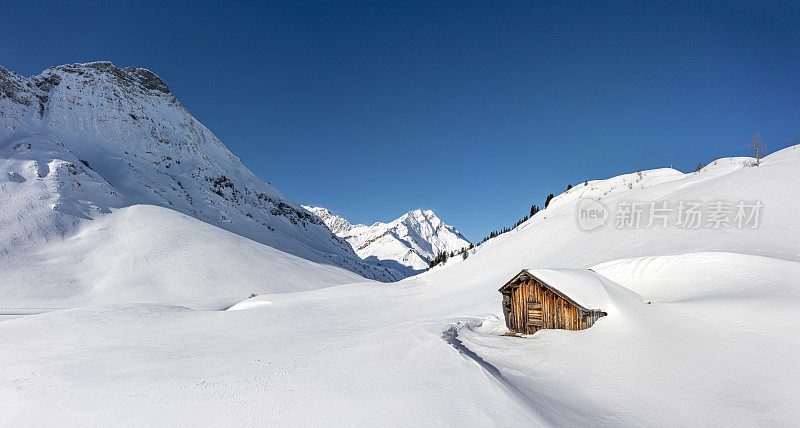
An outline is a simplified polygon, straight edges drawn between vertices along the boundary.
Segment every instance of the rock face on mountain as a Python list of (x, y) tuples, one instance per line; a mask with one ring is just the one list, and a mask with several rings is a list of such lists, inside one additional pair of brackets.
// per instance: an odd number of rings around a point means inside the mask
[(370, 226), (361, 224), (353, 225), (345, 219), (333, 214), (325, 208), (305, 206), (305, 208), (321, 219), (335, 234), (349, 242), (357, 254), (369, 262), (399, 270), (409, 277), (426, 269), (430, 261), (440, 252), (456, 251), (471, 244), (455, 227), (443, 223), (432, 211), (414, 210), (389, 223), (377, 222)]
[(0, 225), (0, 255), (27, 251), (45, 243), (68, 238), (83, 222), (109, 213), (111, 209), (143, 204), (166, 207), (283, 251), (315, 262), (343, 267), (373, 280), (392, 281), (403, 277), (399, 272), (362, 261), (347, 243), (331, 232), (320, 219), (253, 174), (204, 126), (193, 117), (172, 94), (168, 85), (151, 71), (135, 67), (119, 68), (109, 61), (51, 67), (36, 77), (25, 78), (0, 67)]

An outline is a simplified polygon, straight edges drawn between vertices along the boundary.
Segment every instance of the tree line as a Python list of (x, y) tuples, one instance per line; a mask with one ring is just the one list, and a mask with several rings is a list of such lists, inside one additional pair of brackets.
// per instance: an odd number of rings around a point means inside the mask
[(440, 264), (445, 264), (447, 261), (449, 259), (460, 255), (465, 261), (469, 255), (469, 251), (476, 247), (471, 242), (470, 245), (462, 248), (456, 251), (449, 251), (451, 252), (443, 251), (439, 252), (429, 263), (428, 269)]
[[(478, 245), (482, 244), (489, 240), (509, 231), (516, 229), (517, 227), (531, 218), (535, 215), (541, 210), (537, 204), (533, 204), (530, 209), (529, 213), (520, 219), (514, 222), (512, 226), (508, 227), (504, 227), (498, 230), (492, 231), (490, 234), (479, 241)], [(544, 205), (544, 210), (548, 207), (553, 198), (555, 197), (553, 193), (550, 193), (546, 198)], [(572, 187), (572, 185), (568, 185), (566, 191), (570, 190)]]
[[(516, 221), (510, 226), (504, 227), (498, 230), (493, 231), (487, 236), (480, 240), (477, 245), (478, 246), (489, 240), (509, 231), (513, 230), (523, 223), (531, 218), (541, 210), (538, 205), (533, 204), (528, 214)], [(476, 244), (472, 244), (457, 251), (444, 252), (439, 252), (429, 263), (429, 269), (440, 264), (445, 264), (449, 259), (460, 255), (464, 259), (468, 259), (471, 250), (476, 247)], [(543, 210), (547, 208), (552, 200), (555, 196), (551, 192), (546, 198)], [(568, 185), (567, 190), (571, 189), (573, 185)]]

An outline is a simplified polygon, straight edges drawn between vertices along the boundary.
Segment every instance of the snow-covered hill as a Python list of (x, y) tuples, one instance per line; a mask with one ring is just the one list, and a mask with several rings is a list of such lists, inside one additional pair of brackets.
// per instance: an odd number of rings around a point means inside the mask
[(364, 260), (400, 271), (407, 276), (414, 275), (425, 270), (431, 261), (438, 253), (457, 251), (471, 244), (455, 227), (443, 223), (432, 210), (414, 210), (389, 223), (377, 222), (369, 226), (361, 224), (353, 225), (347, 220), (330, 212), (326, 208), (303, 206), (318, 217), (338, 236), (350, 243), (357, 254)]
[(3, 255), (0, 259), (0, 285), (0, 313), (31, 313), (42, 312), (38, 308), (59, 308), (120, 303), (166, 303), (201, 309), (216, 309), (225, 308), (252, 294), (294, 292), (362, 281), (364, 277), (332, 265), (316, 263), (272, 248), (167, 208), (150, 205), (132, 205), (83, 223), (75, 234), (26, 254)]
[[(0, 322), (0, 414), (7, 425), (82, 425), (87, 419), (100, 424), (167, 425), (173, 424), (240, 425), (376, 424), (441, 426), (534, 425), (582, 426), (793, 425), (800, 417), (800, 386), (797, 309), (800, 305), (800, 200), (788, 191), (800, 180), (800, 148), (789, 148), (766, 157), (760, 167), (749, 167), (750, 159), (721, 159), (698, 173), (683, 174), (674, 170), (643, 171), (580, 185), (555, 198), (550, 206), (519, 227), (481, 245), (467, 260), (454, 259), (425, 273), (379, 288), (374, 282), (350, 284), (295, 293), (273, 293), (246, 300), (227, 311), (199, 311), (168, 305), (122, 305), (74, 309)], [(526, 338), (506, 337), (499, 287), (523, 268), (561, 269), (567, 281), (570, 270), (590, 268), (596, 271), (606, 316), (585, 331), (548, 330)], [(630, 201), (676, 206), (682, 201), (761, 201), (764, 211), (757, 227), (687, 228), (671, 224), (625, 229), (609, 223), (588, 232), (578, 223), (582, 201), (591, 196), (611, 210)], [(217, 260), (232, 271), (252, 261), (234, 257)], [(158, 270), (174, 269), (176, 279), (187, 269), (169, 264)], [(102, 228), (84, 234), (107, 233)]]
[[(166, 207), (289, 254), (318, 263), (338, 266), (367, 277), (390, 282), (403, 276), (398, 271), (364, 262), (354, 253), (348, 243), (334, 235), (323, 223), (269, 184), (256, 177), (206, 128), (191, 116), (173, 95), (165, 82), (148, 70), (134, 67), (120, 68), (107, 61), (52, 67), (37, 76), (25, 78), (0, 67), (0, 247), (0, 255), (10, 271), (0, 282), (6, 286), (9, 276), (22, 275), (9, 260), (18, 260), (71, 237), (90, 219), (99, 219), (117, 209), (140, 205), (152, 205)], [(60, 277), (64, 287), (78, 280), (74, 277)]]

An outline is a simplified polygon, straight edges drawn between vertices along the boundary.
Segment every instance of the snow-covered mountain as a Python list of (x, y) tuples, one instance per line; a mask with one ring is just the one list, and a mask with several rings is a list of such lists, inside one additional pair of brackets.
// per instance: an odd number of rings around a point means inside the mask
[(426, 269), (431, 261), (438, 253), (456, 251), (469, 246), (470, 242), (454, 227), (443, 223), (432, 210), (414, 210), (389, 223), (377, 222), (369, 226), (361, 224), (353, 225), (347, 220), (331, 213), (327, 208), (303, 206), (309, 211), (321, 219), (333, 233), (349, 242), (357, 254), (366, 261), (401, 271), (408, 276), (416, 274)]
[[(134, 67), (120, 68), (109, 61), (51, 67), (35, 77), (25, 78), (0, 67), (0, 225), (0, 264), (14, 255), (37, 253), (50, 244), (68, 240), (85, 227), (88, 219), (100, 219), (113, 211), (139, 205), (154, 205), (171, 209), (284, 252), (313, 262), (341, 267), (372, 279), (392, 281), (403, 277), (399, 272), (362, 261), (347, 242), (333, 234), (324, 223), (247, 169), (211, 132), (194, 118), (173, 95), (165, 82), (149, 70)], [(6, 266), (4, 280), (26, 274), (19, 262)], [(81, 281), (73, 277), (58, 279), (65, 284)]]

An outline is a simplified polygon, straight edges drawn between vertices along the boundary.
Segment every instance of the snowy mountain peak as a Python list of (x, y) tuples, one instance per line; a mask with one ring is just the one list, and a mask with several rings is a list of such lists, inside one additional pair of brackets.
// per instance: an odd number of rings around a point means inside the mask
[(72, 236), (86, 220), (98, 219), (116, 209), (140, 204), (166, 207), (287, 253), (319, 263), (339, 266), (373, 279), (392, 281), (403, 277), (399, 272), (363, 262), (347, 243), (332, 233), (321, 221), (269, 184), (253, 174), (222, 143), (215, 135), (193, 117), (172, 94), (167, 83), (150, 70), (133, 67), (120, 68), (109, 61), (51, 67), (39, 75), (28, 78), (0, 68), (0, 211), (0, 219), (15, 225), (0, 232), (0, 253), (13, 253)]
[(446, 224), (431, 210), (417, 209), (406, 213), (394, 221), (387, 223), (377, 222), (369, 226), (361, 224), (353, 225), (347, 220), (330, 212), (325, 208), (305, 206), (307, 210), (319, 217), (335, 234), (349, 242), (357, 254), (364, 260), (401, 271), (407, 275), (413, 275), (425, 269), (433, 258), (440, 252), (456, 251), (471, 244), (455, 227)]
[(43, 75), (52, 71), (56, 71), (79, 74), (87, 70), (91, 70), (98, 74), (104, 74), (117, 81), (120, 85), (128, 87), (135, 86), (141, 90), (150, 90), (157, 91), (167, 94), (171, 94), (170, 88), (161, 78), (151, 71), (144, 68), (132, 67), (118, 68), (113, 62), (105, 61), (95, 61), (90, 63), (63, 65), (49, 68)]
[(410, 211), (402, 216), (401, 218), (409, 217), (413, 217), (419, 221), (423, 221), (426, 219), (433, 220), (435, 217), (438, 221), (438, 218), (432, 210), (427, 210), (415, 209), (417, 210)]
[(304, 206), (304, 208), (312, 213), (325, 223), (332, 232), (338, 236), (339, 234), (348, 232), (354, 227), (350, 222), (343, 218), (333, 214), (328, 210), (324, 208)]

